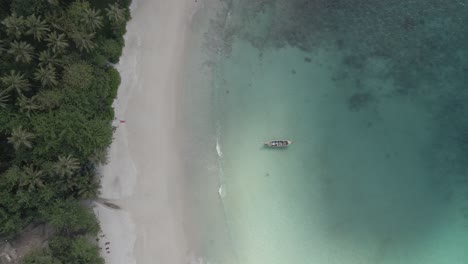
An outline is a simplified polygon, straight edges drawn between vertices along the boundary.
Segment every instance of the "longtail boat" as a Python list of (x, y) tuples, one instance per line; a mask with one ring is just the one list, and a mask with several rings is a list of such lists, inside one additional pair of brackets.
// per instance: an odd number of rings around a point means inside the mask
[(283, 148), (288, 146), (292, 144), (293, 142), (290, 140), (272, 140), (274, 141), (269, 141), (264, 143), (264, 144), (266, 147), (277, 148)]

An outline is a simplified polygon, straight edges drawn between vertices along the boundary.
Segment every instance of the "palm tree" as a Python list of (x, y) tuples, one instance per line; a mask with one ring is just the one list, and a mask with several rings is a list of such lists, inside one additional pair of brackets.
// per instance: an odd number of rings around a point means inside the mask
[(33, 191), (34, 189), (44, 187), (44, 182), (43, 184), (42, 177), (44, 176), (44, 172), (41, 170), (35, 170), (33, 166), (31, 164), (30, 166), (23, 168), (22, 174), (20, 180), (20, 184), (18, 185), (22, 186), (20, 187), (27, 186), (28, 191)]
[(69, 46), (64, 34), (56, 34), (58, 33), (54, 31), (50, 33), (49, 33), (46, 39), (44, 39), (48, 42), (47, 46), (55, 53), (60, 53), (62, 52)]
[(97, 165), (102, 165), (107, 163), (108, 161), (108, 156), (107, 149), (105, 148), (101, 148), (99, 149), (95, 149), (93, 153), (89, 158), (88, 160), (94, 164)]
[(18, 99), (18, 104), (20, 108), (20, 111), (24, 113), (29, 117), (30, 117), (31, 112), (33, 112), (41, 108), (37, 102), (37, 95), (30, 98), (28, 98), (23, 95), (21, 95)]
[(93, 42), (94, 33), (87, 33), (83, 32), (77, 31), (72, 35), (72, 38), (79, 50), (82, 51), (84, 50), (88, 52), (95, 47), (95, 44)]
[(121, 23), (125, 21), (125, 9), (119, 8), (118, 4), (116, 3), (112, 4), (110, 4), (108, 8), (105, 9), (108, 18), (113, 24), (117, 24)]
[(4, 173), (2, 175), (3, 182), (6, 183), (17, 185), (19, 185), (22, 174), (22, 171), (18, 166), (14, 165), (10, 167), (9, 167), (7, 171)]
[(17, 39), (20, 38), (23, 33), (25, 21), (22, 15), (18, 17), (14, 12), (13, 14), (3, 20), (2, 23), (6, 28), (6, 31), (9, 36), (13, 36)]
[(8, 51), (9, 54), (11, 54), (15, 57), (15, 61), (18, 62), (29, 63), (32, 59), (32, 54), (34, 50), (34, 49), (31, 45), (26, 42), (22, 41), (18, 42), (19, 41), (14, 41), (10, 44), (10, 48)]
[(61, 66), (62, 65), (62, 61), (59, 59), (55, 53), (53, 55), (49, 50), (45, 50), (40, 52), (38, 58), (39, 62), (39, 66), (57, 65)]
[(23, 91), (28, 91), (30, 87), (29, 81), (25, 78), (25, 74), (22, 74), (11, 69), (10, 73), (5, 75), (1, 77), (0, 78), (1, 81), (6, 88), (7, 91), (16, 90), (17, 93), (21, 95)]
[(45, 15), (45, 19), (47, 20), (49, 24), (51, 29), (62, 31), (62, 32), (65, 31), (65, 26), (66, 28), (67, 20), (70, 18), (66, 15), (67, 14), (57, 10), (50, 10), (52, 11), (46, 13)]
[(57, 5), (55, 6), (59, 5), (59, 0), (47, 0), (48, 3), (52, 5)]
[(41, 20), (41, 16), (37, 17), (33, 14), (26, 19), (26, 23), (25, 23), (28, 28), (26, 32), (27, 35), (33, 35), (34, 37), (37, 41), (41, 41), (44, 36), (49, 29), (45, 20)]
[(0, 107), (2, 108), (6, 108), (6, 103), (8, 100), (10, 96), (7, 92), (8, 91), (4, 91), (0, 92)]
[(73, 175), (74, 171), (75, 171), (80, 168), (80, 165), (78, 159), (74, 158), (70, 155), (64, 156), (62, 155), (58, 157), (58, 161), (53, 166), (55, 171), (60, 177), (69, 176)]
[(89, 30), (94, 31), (97, 29), (101, 28), (103, 24), (102, 21), (102, 16), (100, 16), (100, 12), (98, 9), (97, 11), (93, 9), (85, 9), (85, 10), (81, 17), (80, 22), (84, 24)]
[(49, 65), (45, 67), (40, 66), (36, 71), (34, 74), (34, 79), (40, 81), (43, 87), (48, 86), (54, 86), (58, 84), (55, 68), (53, 66)]
[(100, 185), (98, 181), (97, 182), (95, 173), (89, 172), (88, 171), (87, 173), (78, 178), (82, 180), (76, 184), (79, 186), (78, 194), (80, 198), (87, 199), (92, 199), (96, 198), (99, 194), (99, 189)]
[(8, 49), (4, 48), (6, 47), (5, 42), (5, 41), (0, 39), (0, 55), (1, 55)]
[(21, 126), (12, 130), (11, 136), (7, 138), (8, 142), (9, 143), (13, 144), (14, 148), (17, 150), (22, 146), (24, 146), (31, 149), (32, 145), (31, 141), (35, 136), (35, 135), (25, 130), (23, 130)]
[(62, 176), (61, 178), (57, 180), (59, 190), (64, 192), (68, 192), (69, 190), (73, 190), (74, 188), (75, 187), (79, 185), (78, 182), (80, 178), (78, 177), (66, 176)]

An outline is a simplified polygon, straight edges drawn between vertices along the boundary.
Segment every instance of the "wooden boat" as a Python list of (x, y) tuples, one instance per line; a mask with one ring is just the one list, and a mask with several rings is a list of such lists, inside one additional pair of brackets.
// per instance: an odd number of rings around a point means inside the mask
[(264, 145), (268, 147), (277, 148), (283, 148), (288, 146), (292, 144), (293, 142), (289, 140), (272, 140), (274, 141), (265, 142)]

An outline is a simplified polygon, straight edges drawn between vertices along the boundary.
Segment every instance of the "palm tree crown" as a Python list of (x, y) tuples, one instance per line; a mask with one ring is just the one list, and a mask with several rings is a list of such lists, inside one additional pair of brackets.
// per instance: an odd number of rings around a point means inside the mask
[(34, 79), (40, 81), (43, 87), (48, 86), (54, 86), (58, 84), (58, 81), (57, 81), (55, 68), (49, 64), (48, 66), (44, 67), (40, 66), (36, 71), (34, 74)]
[(19, 186), (27, 186), (28, 191), (32, 191), (38, 187), (43, 187), (44, 185), (42, 178), (44, 176), (44, 172), (41, 170), (37, 170), (31, 165), (29, 166), (24, 168), (21, 174), (20, 182)]
[(102, 21), (102, 17), (100, 16), (100, 12), (98, 9), (97, 11), (93, 9), (86, 9), (82, 16), (80, 20), (80, 22), (84, 24), (89, 30), (94, 31), (97, 29), (101, 28), (103, 24)]
[(9, 36), (13, 36), (18, 39), (19, 38), (20, 38), (23, 33), (25, 21), (23, 17), (23, 16), (18, 17), (17, 15), (13, 13), (13, 14), (3, 20), (2, 23), (6, 28), (6, 31)]
[(73, 40), (80, 51), (82, 51), (84, 50), (88, 52), (95, 47), (95, 44), (93, 42), (94, 33), (87, 33), (79, 31), (77, 31), (72, 35)]
[(106, 148), (102, 148), (98, 149), (95, 149), (93, 153), (89, 158), (89, 161), (95, 164), (96, 165), (102, 165), (107, 163), (108, 161), (108, 153)]
[(22, 41), (18, 42), (19, 41), (13, 41), (10, 45), (10, 50), (9, 48), (8, 53), (13, 55), (15, 59), (16, 63), (17, 62), (29, 63), (32, 59), (32, 54), (34, 50), (34, 49), (31, 45), (26, 42)]
[(6, 48), (6, 44), (4, 40), (0, 39), (0, 55), (1, 55), (7, 50)]
[(108, 18), (112, 23), (116, 24), (121, 23), (125, 21), (125, 10), (119, 7), (117, 3), (113, 3), (115, 4), (110, 4), (108, 8), (106, 8), (106, 13)]
[(7, 105), (5, 104), (8, 102), (10, 95), (6, 92), (8, 91), (3, 91), (1, 92), (0, 93), (0, 107), (2, 108), (6, 108)]
[(37, 95), (30, 98), (28, 98), (23, 95), (21, 95), (18, 99), (18, 104), (20, 108), (20, 111), (24, 113), (29, 117), (30, 117), (31, 112), (33, 112), (39, 109), (40, 107), (37, 102)]
[(48, 42), (47, 46), (55, 53), (59, 53), (64, 51), (68, 46), (68, 43), (65, 37), (65, 34), (56, 34), (58, 33), (54, 31), (50, 33), (49, 33), (46, 39), (47, 43)]
[(59, 5), (59, 0), (47, 0), (48, 3), (52, 5)]
[(86, 172), (78, 179), (80, 180), (78, 185), (80, 186), (78, 193), (79, 197), (85, 199), (92, 199), (96, 198), (99, 194), (99, 188), (100, 186), (99, 181), (96, 180), (97, 176), (95, 173), (91, 172)]
[(8, 142), (9, 143), (13, 144), (14, 148), (17, 150), (22, 146), (24, 146), (31, 149), (32, 145), (31, 140), (35, 137), (34, 134), (22, 129), (21, 125), (20, 127), (13, 129), (11, 136), (7, 138)]
[(61, 65), (61, 61), (57, 56), (56, 54), (52, 54), (49, 50), (45, 50), (40, 52), (38, 58), (39, 62), (39, 66), (57, 65)]
[(1, 77), (0, 79), (3, 84), (6, 88), (7, 91), (16, 90), (17, 93), (21, 95), (23, 91), (28, 91), (30, 86), (29, 82), (25, 77), (25, 75), (15, 71), (16, 70), (12, 70), (7, 74)]
[(80, 168), (78, 159), (74, 158), (70, 155), (64, 156), (62, 155), (58, 157), (58, 161), (55, 163), (54, 168), (55, 172), (60, 176), (71, 176), (76, 169)]
[(44, 20), (41, 20), (41, 16), (37, 17), (33, 14), (26, 19), (26, 23), (25, 23), (28, 28), (28, 29), (25, 34), (31, 35), (35, 36), (34, 37), (37, 41), (41, 41), (42, 39), (45, 35), (47, 31), (49, 31), (47, 24)]

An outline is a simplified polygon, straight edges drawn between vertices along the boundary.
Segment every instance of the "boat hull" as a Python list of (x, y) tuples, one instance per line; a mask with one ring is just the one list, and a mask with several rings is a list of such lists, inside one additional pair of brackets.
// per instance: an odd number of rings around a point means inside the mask
[(287, 147), (293, 143), (291, 140), (272, 140), (274, 141), (265, 142), (264, 144), (266, 147), (275, 148), (283, 148)]

